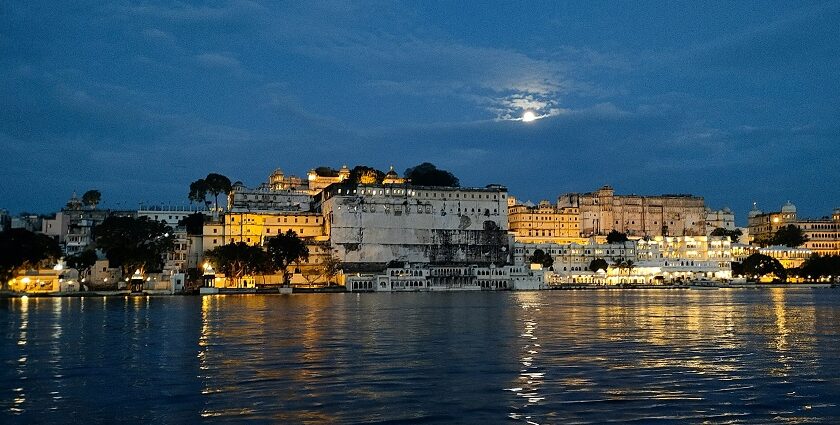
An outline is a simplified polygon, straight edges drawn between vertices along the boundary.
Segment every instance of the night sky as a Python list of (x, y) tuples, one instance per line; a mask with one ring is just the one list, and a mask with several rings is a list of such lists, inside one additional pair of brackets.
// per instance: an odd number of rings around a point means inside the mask
[[(106, 208), (136, 208), (141, 201), (186, 204), (189, 182), (216, 171), (255, 187), (277, 167), (297, 176), (316, 166), (369, 165), (385, 170), (392, 165), (399, 171), (427, 160), (454, 173), (469, 187), (501, 182), (522, 200), (554, 199), (563, 192), (587, 192), (609, 183), (620, 193), (689, 193), (704, 196), (711, 208), (732, 207), (742, 225), (753, 201), (765, 210), (778, 209), (787, 199), (796, 203), (802, 216), (824, 216), (840, 205), (840, 16), (839, 2), (602, 2), (407, 2), (403, 3), (218, 1), (199, 4), (176, 2), (5, 1), (0, 8), (0, 208), (44, 212), (58, 210), (74, 190), (101, 189)], [(531, 123), (520, 120), (527, 109), (540, 117)]]

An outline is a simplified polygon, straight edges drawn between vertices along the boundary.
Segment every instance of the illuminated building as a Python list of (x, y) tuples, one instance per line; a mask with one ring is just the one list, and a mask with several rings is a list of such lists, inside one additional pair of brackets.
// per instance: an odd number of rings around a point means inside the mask
[(338, 184), (323, 190), (320, 204), (333, 250), (346, 267), (372, 271), (382, 270), (387, 263), (394, 260), (416, 263), (433, 263), (438, 264), (461, 263), (475, 264), (506, 263), (508, 255), (507, 188), (493, 185), (483, 188), (429, 187), (408, 185)]
[(516, 204), (514, 199), (514, 204), (508, 207), (508, 215), (509, 229), (514, 234), (517, 241), (529, 243), (567, 243), (581, 240), (580, 235), (580, 218), (579, 209), (575, 207), (559, 207), (551, 205), (548, 201), (542, 201), (536, 206), (521, 204)]
[(573, 207), (579, 209), (581, 234), (585, 236), (594, 235), (606, 235), (613, 229), (631, 236), (694, 236), (705, 235), (706, 210), (703, 198), (690, 195), (663, 195), (659, 196), (615, 195), (613, 187), (605, 186), (595, 192), (578, 194), (574, 193), (561, 195), (558, 200), (558, 207)]
[(453, 265), (439, 266), (425, 264), (419, 265), (407, 265), (403, 267), (390, 267), (380, 274), (353, 274), (345, 277), (345, 286), (349, 292), (414, 292), (437, 291), (468, 291), (527, 290), (544, 289), (544, 273), (541, 268), (531, 268), (524, 266), (474, 266), (457, 266)]
[(779, 261), (783, 267), (787, 269), (800, 267), (806, 260), (814, 254), (812, 250), (805, 248), (793, 248), (785, 246), (775, 245), (773, 246), (758, 248), (757, 252), (760, 254), (769, 256)]
[(764, 213), (754, 205), (748, 216), (749, 232), (754, 243), (765, 244), (769, 242), (780, 228), (793, 225), (799, 228), (808, 240), (798, 248), (811, 250), (814, 254), (825, 255), (840, 255), (840, 207), (834, 210), (832, 216), (816, 219), (802, 219), (798, 217), (795, 205), (789, 201), (777, 212)]
[(332, 170), (325, 167), (310, 170), (307, 175), (308, 181), (308, 187), (311, 195), (316, 195), (331, 184), (340, 183), (350, 178), (350, 170), (345, 164), (338, 171)]
[(234, 212), (258, 212), (289, 211), (309, 211), (312, 199), (305, 185), (302, 189), (286, 185), (263, 184), (253, 189), (248, 188), (241, 182), (237, 182), (232, 185), (232, 189), (228, 197), (228, 210)]
[[(218, 220), (205, 222), (203, 230), (203, 248), (205, 252), (222, 245), (238, 242), (242, 242), (252, 245), (263, 246), (269, 238), (292, 230), (303, 240), (309, 250), (309, 258), (303, 261), (297, 266), (298, 272), (293, 279), (293, 283), (301, 284), (308, 279), (314, 282), (324, 283), (324, 277), (309, 279), (331, 254), (325, 233), (323, 217), (319, 213), (291, 211), (278, 211), (276, 212), (228, 212)], [(267, 278), (267, 283), (279, 283), (276, 276)], [(217, 279), (220, 285), (225, 285), (223, 279)]]
[[(594, 238), (584, 244), (529, 244), (516, 242), (514, 250), (514, 264), (525, 264), (538, 248), (553, 258), (549, 283), (556, 284), (576, 283), (581, 284), (622, 284), (627, 283), (654, 284), (701, 279), (731, 280), (731, 268), (732, 256), (730, 239), (725, 237), (690, 236), (674, 237), (656, 237), (611, 244), (598, 243)], [(606, 270), (593, 271), (588, 268), (595, 259), (604, 259), (608, 266)]]
[(75, 292), (79, 291), (78, 272), (73, 269), (65, 269), (59, 265), (54, 268), (31, 270), (25, 272), (17, 275), (7, 282), (9, 290), (12, 292), (26, 294), (41, 294), (58, 293)]

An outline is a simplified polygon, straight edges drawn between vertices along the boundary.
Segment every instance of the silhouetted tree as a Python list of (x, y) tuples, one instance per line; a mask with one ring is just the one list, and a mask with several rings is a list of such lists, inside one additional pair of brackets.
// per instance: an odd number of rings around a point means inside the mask
[(15, 228), (0, 232), (0, 288), (7, 289), (8, 282), (21, 268), (37, 268), (42, 261), (53, 260), (61, 257), (61, 251), (56, 240), (48, 236), (31, 232), (25, 229)]
[(460, 186), (459, 179), (450, 172), (445, 170), (439, 169), (434, 165), (428, 162), (425, 162), (414, 167), (409, 168), (405, 170), (405, 177), (410, 180), (412, 184), (420, 186), (431, 186), (454, 187)]
[(128, 217), (110, 216), (99, 225), (94, 228), (96, 246), (104, 251), (111, 267), (120, 267), (125, 276), (137, 268), (143, 273), (147, 271), (158, 271), (162, 269), (165, 254), (172, 250), (174, 244), (173, 240), (172, 229), (164, 223), (144, 217)]
[(830, 276), (840, 276), (840, 256), (836, 255), (826, 256), (822, 256), (814, 254), (803, 263), (800, 275), (804, 277), (815, 278)]
[(302, 239), (300, 239), (294, 231), (289, 230), (284, 234), (279, 234), (268, 239), (266, 243), (266, 248), (269, 254), (269, 258), (273, 265), (275, 270), (281, 271), (283, 275), (284, 284), (288, 284), (290, 280), (291, 274), (289, 271), (289, 265), (302, 259), (307, 259), (309, 255), (308, 249)]
[(208, 188), (205, 179), (198, 179), (190, 184), (188, 197), (191, 203), (196, 203), (205, 207), (206, 197), (208, 192)]
[(196, 212), (189, 215), (180, 220), (178, 224), (180, 226), (184, 226), (186, 230), (188, 235), (203, 235), (203, 226), (205, 217), (204, 214)]
[(529, 257), (529, 262), (533, 264), (541, 264), (544, 268), (548, 268), (552, 267), (554, 260), (552, 256), (541, 249), (536, 249), (533, 254), (533, 255)]
[(608, 262), (604, 259), (600, 258), (596, 258), (598, 259), (593, 259), (590, 263), (588, 269), (593, 272), (597, 272), (598, 270), (602, 270), (606, 271), (607, 270), (609, 266)]
[(742, 263), (742, 272), (744, 275), (759, 278), (766, 275), (773, 274), (779, 279), (784, 280), (786, 276), (786, 271), (780, 262), (774, 258), (766, 255), (756, 253), (749, 256)]
[(792, 224), (779, 228), (770, 241), (772, 245), (782, 245), (790, 247), (797, 247), (804, 244), (808, 239), (800, 228)]
[(628, 238), (626, 234), (613, 229), (608, 233), (607, 238), (607, 243), (611, 244), (620, 243), (628, 241)]
[(98, 259), (96, 252), (92, 249), (85, 249), (85, 250), (77, 254), (69, 256), (65, 260), (68, 267), (78, 270), (80, 276), (85, 276), (94, 265)]
[(83, 194), (81, 201), (85, 206), (89, 206), (95, 208), (100, 203), (101, 199), (101, 195), (100, 191), (93, 189), (95, 190), (89, 190)]
[(241, 242), (236, 242), (230, 244), (219, 246), (210, 250), (205, 253), (205, 257), (213, 266), (215, 270), (225, 274), (226, 277), (234, 279), (238, 286), (242, 278), (246, 275), (263, 275), (271, 271), (272, 266), (271, 261), (266, 251), (260, 247)]
[(715, 228), (709, 235), (719, 237), (725, 236), (730, 238), (731, 242), (736, 243), (738, 242), (743, 233), (742, 233), (741, 229), (728, 230), (723, 228)]
[(228, 194), (232, 191), (232, 185), (230, 179), (223, 175), (210, 172), (204, 180), (207, 188), (207, 193), (214, 195), (214, 206), (217, 211), (218, 209), (218, 196), (223, 193)]

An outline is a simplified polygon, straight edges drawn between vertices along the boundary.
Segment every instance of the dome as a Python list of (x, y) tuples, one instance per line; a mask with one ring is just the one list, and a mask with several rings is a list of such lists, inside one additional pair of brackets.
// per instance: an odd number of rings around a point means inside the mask
[(749, 217), (754, 217), (763, 214), (763, 212), (757, 208), (757, 203), (754, 202), (753, 204), (753, 208), (749, 211), (748, 216)]
[(274, 176), (283, 176), (284, 174), (284, 172), (279, 168), (278, 168), (274, 170), (275, 171), (271, 174), (272, 178)]
[(389, 171), (386, 173), (385, 177), (394, 178), (398, 178), (399, 176), (395, 171), (393, 166), (391, 166)]
[(782, 207), (781, 212), (786, 213), (784, 212), (790, 213), (794, 213), (796, 212), (796, 208), (794, 204), (793, 204), (789, 201), (787, 201)]

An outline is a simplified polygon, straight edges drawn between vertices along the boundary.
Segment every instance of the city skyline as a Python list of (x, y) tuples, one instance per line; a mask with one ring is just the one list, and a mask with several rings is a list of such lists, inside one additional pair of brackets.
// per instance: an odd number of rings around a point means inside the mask
[[(607, 183), (623, 194), (689, 193), (704, 197), (709, 208), (731, 207), (741, 225), (753, 201), (765, 212), (794, 201), (803, 217), (829, 216), (840, 198), (835, 161), (840, 155), (838, 112), (840, 85), (836, 79), (840, 44), (837, 4), (754, 3), (670, 5), (628, 4), (619, 9), (608, 3), (497, 5), (328, 3), (284, 8), (247, 0), (198, 6), (62, 4), (4, 6), (0, 94), (0, 165), (5, 183), (0, 190), (1, 209), (49, 212), (59, 209), (74, 190), (101, 189), (105, 206), (135, 207), (140, 201), (186, 204), (188, 182), (215, 171), (255, 187), (276, 167), (298, 176), (317, 166), (368, 165), (387, 170), (392, 164), (398, 172), (427, 160), (454, 173), (466, 187), (502, 183), (520, 200), (553, 200), (564, 192), (592, 192)], [(522, 121), (529, 110), (535, 119)]]

